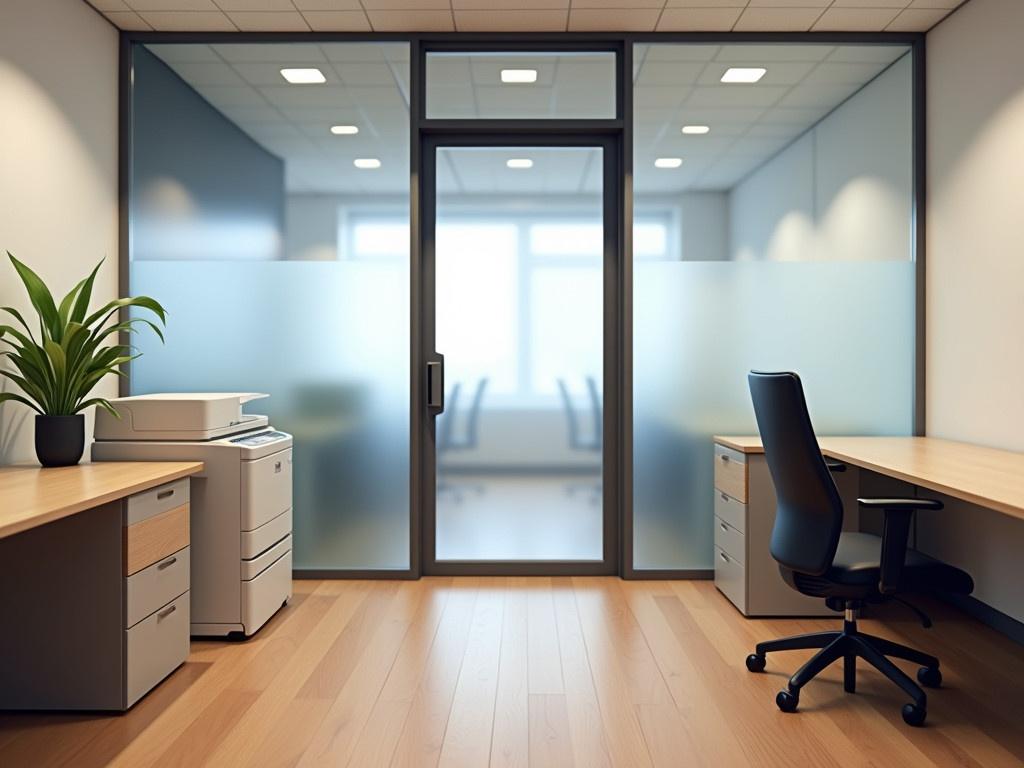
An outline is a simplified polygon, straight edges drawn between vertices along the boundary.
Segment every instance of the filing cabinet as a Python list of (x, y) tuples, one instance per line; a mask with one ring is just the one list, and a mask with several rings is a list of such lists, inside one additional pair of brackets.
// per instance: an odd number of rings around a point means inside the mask
[[(746, 616), (836, 616), (821, 600), (801, 595), (785, 583), (769, 550), (772, 528), (774, 524), (776, 499), (771, 477), (763, 452), (744, 452), (716, 440), (714, 447), (714, 554), (716, 587)], [(844, 530), (857, 530), (857, 469), (851, 466), (846, 472), (834, 475), (845, 506)]]

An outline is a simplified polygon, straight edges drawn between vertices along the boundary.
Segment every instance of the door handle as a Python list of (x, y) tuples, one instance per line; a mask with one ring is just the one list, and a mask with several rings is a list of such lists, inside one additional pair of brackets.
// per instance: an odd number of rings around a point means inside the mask
[(427, 361), (427, 404), (429, 408), (434, 410), (439, 414), (444, 412), (444, 359), (443, 355), (438, 355), (438, 360)]

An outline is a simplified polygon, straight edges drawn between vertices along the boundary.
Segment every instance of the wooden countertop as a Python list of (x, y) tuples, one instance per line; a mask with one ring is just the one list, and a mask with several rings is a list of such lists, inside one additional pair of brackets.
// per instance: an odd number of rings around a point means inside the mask
[(95, 462), (70, 467), (50, 468), (12, 466), (0, 467), (0, 539), (9, 536), (201, 471), (203, 462)]
[[(823, 453), (828, 457), (889, 476), (1024, 520), (1024, 454), (930, 437), (819, 437), (819, 445)], [(747, 454), (764, 453), (760, 437), (742, 436), (714, 436), (715, 442)]]

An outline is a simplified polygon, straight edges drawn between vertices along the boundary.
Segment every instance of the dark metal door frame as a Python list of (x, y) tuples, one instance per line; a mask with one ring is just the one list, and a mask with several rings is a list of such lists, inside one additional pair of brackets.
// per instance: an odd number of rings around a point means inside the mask
[(428, 133), (422, 137), (420, 200), (421, 204), (420, 339), (424, 386), (414, 395), (422, 413), (427, 414), (428, 402), (437, 392), (432, 392), (425, 366), (439, 362), (444, 351), (435, 347), (435, 276), (436, 168), (437, 150), (442, 147), (591, 147), (602, 148), (603, 171), (604, 267), (603, 294), (603, 459), (602, 463), (603, 553), (601, 561), (437, 561), (436, 556), (436, 418), (429, 415), (421, 436), (421, 567), (423, 575), (607, 575), (619, 573), (620, 484), (620, 425), (621, 395), (618, 374), (621, 370), (622, 346), (619, 322), (622, 286), (621, 209), (619, 198), (622, 144), (620, 136), (613, 133), (564, 133), (564, 125), (557, 131), (538, 131), (535, 122), (528, 131), (489, 130)]

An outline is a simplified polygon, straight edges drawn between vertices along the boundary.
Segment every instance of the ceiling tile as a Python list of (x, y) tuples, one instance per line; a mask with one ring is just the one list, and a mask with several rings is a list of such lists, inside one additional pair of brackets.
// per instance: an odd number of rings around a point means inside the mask
[(313, 31), (338, 32), (359, 31), (371, 31), (371, 26), (363, 10), (349, 10), (347, 11), (304, 11), (303, 15)]
[(247, 11), (229, 12), (228, 16), (236, 25), (242, 31), (309, 31), (309, 26), (299, 12), (293, 11)]
[(219, 62), (223, 60), (210, 46), (203, 44), (166, 44), (164, 45), (153, 45), (147, 46), (153, 53), (166, 62), (172, 65), (179, 62), (191, 62), (208, 61)]
[(900, 11), (889, 8), (843, 8), (833, 7), (825, 11), (811, 31), (881, 31), (892, 22)]
[(950, 13), (945, 9), (919, 9), (909, 9), (902, 11), (896, 19), (886, 27), (886, 31), (905, 32), (924, 32), (930, 30)]
[(157, 31), (237, 31), (235, 24), (224, 14), (220, 12), (188, 12), (166, 11), (140, 12), (143, 19)]
[(487, 31), (565, 31), (567, 22), (568, 9), (559, 10), (458, 10), (454, 12), (456, 30), (462, 32)]
[(367, 14), (374, 31), (454, 31), (454, 24), (452, 14), (449, 10), (368, 10)]
[(221, 10), (226, 12), (239, 11), (289, 11), (294, 12), (296, 9), (291, 0), (215, 0), (216, 4)]
[(834, 0), (831, 7), (834, 8), (863, 8), (880, 9), (885, 8), (890, 9), (894, 8), (899, 9), (903, 9), (909, 4), (909, 0)]
[(216, 85), (241, 86), (246, 84), (245, 80), (229, 65), (221, 61), (201, 61), (199, 62), (176, 62), (169, 64), (179, 76), (194, 86)]
[(362, 10), (362, 7), (358, 0), (291, 0), (296, 8), (301, 11), (331, 11)]
[(707, 9), (712, 8), (744, 8), (747, 4), (747, 0), (669, 0), (667, 4), (670, 7), (676, 7), (699, 8)]
[(451, 7), (455, 10), (486, 10), (509, 11), (548, 10), (568, 9), (571, 0), (452, 0)]
[(596, 9), (601, 8), (606, 9), (610, 8), (625, 9), (661, 9), (664, 5), (665, 0), (572, 0), (572, 9)]
[(321, 46), (314, 43), (293, 43), (278, 45), (272, 45), (256, 43), (226, 43), (212, 45), (215, 52), (225, 60), (232, 63), (261, 63), (276, 62), (282, 65), (295, 63), (299, 64), (325, 63), (327, 59)]
[(92, 7), (101, 12), (123, 12), (130, 11), (129, 6), (122, 0), (87, 0)]
[(921, 8), (928, 9), (943, 9), (952, 10), (962, 5), (965, 0), (912, 0), (909, 7), (915, 9)]
[(814, 8), (823, 9), (828, 7), (832, 4), (832, 0), (750, 0), (749, 7), (754, 8)]
[(667, 7), (662, 13), (656, 31), (729, 31), (737, 20), (742, 12), (741, 8), (681, 8)]
[(129, 6), (137, 11), (170, 12), (199, 11), (219, 11), (217, 5), (211, 0), (126, 0)]
[(744, 64), (766, 65), (772, 62), (818, 62), (823, 60), (835, 51), (834, 45), (822, 45), (804, 44), (796, 45), (781, 43), (775, 44), (733, 44), (722, 46), (715, 56), (716, 61), (726, 62), (731, 65)]
[(756, 8), (750, 7), (745, 10), (733, 28), (736, 31), (807, 31), (822, 13), (822, 8)]
[(570, 12), (568, 30), (574, 31), (654, 31), (661, 10), (655, 8), (643, 9), (579, 8), (574, 7)]
[(153, 28), (137, 14), (134, 11), (106, 12), (104, 16), (119, 29), (129, 31), (148, 31)]
[(368, 11), (381, 10), (439, 10), (450, 11), (450, 6), (449, 0), (362, 0), (364, 8)]

